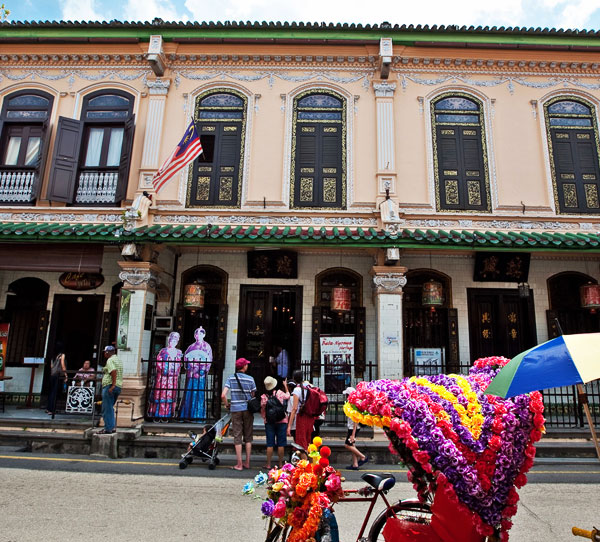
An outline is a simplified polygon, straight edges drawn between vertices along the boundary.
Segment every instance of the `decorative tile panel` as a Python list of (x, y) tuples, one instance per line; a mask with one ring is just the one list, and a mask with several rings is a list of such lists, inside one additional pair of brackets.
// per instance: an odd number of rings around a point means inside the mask
[(593, 184), (584, 184), (584, 188), (586, 201), (586, 204), (589, 209), (596, 209), (600, 208), (597, 185)]
[(458, 185), (458, 181), (454, 180), (445, 180), (445, 189), (446, 205), (459, 205)]
[(576, 189), (576, 185), (572, 183), (564, 183), (563, 185), (564, 199), (564, 203), (566, 207), (578, 208), (578, 203)]
[(300, 201), (304, 201), (309, 202), (313, 200), (313, 178), (309, 177), (300, 177)]
[(337, 179), (333, 178), (325, 177), (323, 180), (323, 198), (324, 202), (329, 203), (334, 203), (336, 200), (336, 185)]
[(469, 205), (475, 206), (479, 206), (482, 204), (480, 188), (480, 181), (467, 181), (467, 187), (468, 199)]
[(210, 183), (211, 177), (203, 176), (198, 178), (197, 191), (196, 199), (202, 201), (208, 201), (210, 192)]

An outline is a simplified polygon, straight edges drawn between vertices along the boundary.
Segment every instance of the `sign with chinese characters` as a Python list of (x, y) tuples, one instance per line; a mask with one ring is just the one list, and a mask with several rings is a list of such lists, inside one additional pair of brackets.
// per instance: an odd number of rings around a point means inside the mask
[(247, 252), (248, 274), (248, 278), (276, 278), (293, 279), (297, 278), (297, 253), (292, 251), (276, 250), (255, 250)]
[(351, 385), (352, 375), (352, 369), (354, 365), (354, 350), (355, 338), (353, 335), (335, 336), (324, 336), (320, 336), (321, 363), (324, 368), (325, 392), (328, 393), (341, 394), (345, 388)]
[(10, 324), (6, 323), (2, 323), (0, 326), (0, 377), (4, 376), (4, 371), (7, 348), (8, 336), (9, 332)]
[(530, 253), (504, 253), (478, 252), (475, 254), (474, 281), (495, 282), (517, 282), (515, 283), (527, 282), (530, 263)]

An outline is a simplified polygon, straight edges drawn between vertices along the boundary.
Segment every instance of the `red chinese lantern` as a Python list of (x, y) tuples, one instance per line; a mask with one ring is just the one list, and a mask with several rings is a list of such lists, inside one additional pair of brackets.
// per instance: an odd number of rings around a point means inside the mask
[(443, 287), (441, 283), (432, 279), (423, 284), (422, 289), (422, 306), (426, 307), (430, 307), (431, 311), (434, 312), (436, 307), (441, 307), (443, 304)]
[(580, 295), (581, 307), (585, 309), (590, 309), (590, 313), (595, 313), (600, 307), (600, 285), (594, 284), (589, 283), (580, 287)]
[(346, 312), (350, 311), (351, 307), (351, 289), (341, 286), (332, 288), (332, 292), (330, 306), (331, 310), (339, 313)]
[(184, 308), (193, 311), (201, 309), (204, 307), (205, 290), (203, 286), (196, 283), (185, 285), (184, 290), (184, 297), (183, 304)]

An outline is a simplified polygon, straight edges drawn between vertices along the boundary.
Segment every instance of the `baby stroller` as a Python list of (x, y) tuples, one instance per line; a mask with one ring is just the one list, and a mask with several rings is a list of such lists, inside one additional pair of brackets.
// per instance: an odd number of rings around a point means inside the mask
[(179, 468), (184, 469), (193, 462), (194, 457), (199, 458), (204, 462), (209, 461), (209, 470), (214, 470), (219, 463), (218, 453), (220, 444), (228, 431), (231, 421), (231, 414), (227, 414), (220, 419), (212, 426), (206, 426), (201, 434), (195, 434), (191, 432), (189, 434), (192, 439), (187, 452), (183, 454), (179, 463)]

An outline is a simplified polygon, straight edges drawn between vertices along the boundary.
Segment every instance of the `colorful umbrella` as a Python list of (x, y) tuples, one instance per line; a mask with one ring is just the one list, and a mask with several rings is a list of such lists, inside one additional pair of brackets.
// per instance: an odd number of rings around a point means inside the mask
[(485, 393), (507, 398), (537, 390), (576, 384), (582, 384), (600, 378), (600, 333), (563, 335), (536, 346), (515, 356), (507, 365), (503, 367), (490, 384)]

